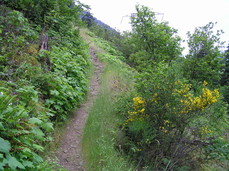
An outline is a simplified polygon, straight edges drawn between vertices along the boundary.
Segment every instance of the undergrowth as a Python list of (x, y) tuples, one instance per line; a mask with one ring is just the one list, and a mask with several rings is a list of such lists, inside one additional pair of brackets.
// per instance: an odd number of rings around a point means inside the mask
[[(4, 0), (4, 5), (0, 5), (0, 170), (52, 170), (52, 166), (47, 163), (49, 162), (44, 161), (45, 145), (53, 141), (52, 136), (53, 128), (56, 123), (60, 123), (69, 118), (70, 113), (83, 99), (87, 91), (87, 73), (89, 66), (87, 47), (80, 38), (78, 30), (72, 26), (76, 25), (77, 16), (73, 15), (69, 16), (71, 11), (76, 14), (75, 8), (68, 8), (65, 1), (62, 5), (57, 3), (55, 6), (50, 6), (51, 12), (59, 14), (55, 16), (56, 21), (55, 27), (46, 23), (41, 25), (26, 17), (23, 3), (28, 3), (28, 1), (24, 2), (20, 1), (15, 4), (20, 3), (16, 11), (9, 7), (11, 4)], [(41, 38), (45, 36), (49, 38), (47, 43), (48, 45), (45, 49), (41, 49)], [(29, 1), (33, 3), (41, 4), (41, 1)], [(46, 21), (53, 20), (52, 16), (45, 16), (50, 19)], [(67, 12), (62, 15), (57, 13), (61, 11)]]

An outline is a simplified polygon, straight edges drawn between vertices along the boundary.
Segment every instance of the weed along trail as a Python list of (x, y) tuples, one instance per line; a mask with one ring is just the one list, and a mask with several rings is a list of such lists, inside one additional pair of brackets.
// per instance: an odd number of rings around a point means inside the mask
[(70, 171), (82, 171), (84, 170), (81, 146), (82, 137), (84, 126), (88, 116), (88, 112), (91, 107), (92, 107), (93, 103), (94, 100), (98, 93), (100, 85), (100, 79), (103, 69), (103, 65), (98, 59), (96, 56), (96, 52), (94, 48), (90, 47), (90, 53), (91, 57), (94, 67), (94, 73), (90, 81), (90, 85), (87, 99), (84, 103), (80, 105), (78, 110), (75, 112), (74, 116), (67, 127), (62, 136), (60, 142), (60, 146), (57, 152), (57, 157), (60, 165), (61, 165), (66, 169)]

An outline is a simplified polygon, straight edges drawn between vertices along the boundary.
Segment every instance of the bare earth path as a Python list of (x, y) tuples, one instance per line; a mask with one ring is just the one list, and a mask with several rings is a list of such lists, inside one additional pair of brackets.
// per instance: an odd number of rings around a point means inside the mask
[(102, 73), (103, 67), (102, 63), (97, 59), (95, 50), (94, 48), (90, 48), (90, 52), (92, 61), (95, 67), (95, 69), (93, 77), (92, 77), (90, 82), (90, 86), (87, 99), (84, 103), (80, 105), (78, 110), (75, 113), (73, 118), (70, 122), (63, 135), (61, 138), (60, 143), (60, 147), (57, 152), (57, 157), (59, 161), (59, 164), (63, 166), (66, 169), (70, 171), (84, 171), (82, 154), (81, 149), (81, 145), (83, 129), (87, 118), (89, 109), (92, 107), (93, 102), (95, 98), (98, 93), (100, 85), (100, 78)]

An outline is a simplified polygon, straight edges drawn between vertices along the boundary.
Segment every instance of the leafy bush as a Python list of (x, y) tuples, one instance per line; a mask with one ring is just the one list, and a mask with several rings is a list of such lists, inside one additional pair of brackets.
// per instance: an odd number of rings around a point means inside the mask
[[(43, 151), (42, 143), (47, 142), (51, 140), (49, 133), (53, 129), (52, 124), (49, 120), (50, 112), (49, 114), (48, 109), (44, 108), (42, 105), (37, 103), (38, 99), (37, 92), (31, 87), (23, 87), (18, 90), (19, 96), (10, 96), (5, 93), (1, 92), (0, 99), (0, 113), (1, 111), (0, 120), (0, 125), (1, 135), (0, 139), (1, 143), (0, 154), (0, 169), (3, 170), (3, 168), (10, 168), (13, 170), (17, 169), (34, 168), (36, 164), (40, 163), (43, 160), (39, 154)], [(30, 105), (28, 108), (23, 100), (24, 98)], [(17, 101), (20, 96), (21, 103), (17, 104)]]
[[(87, 47), (82, 41), (79, 36), (79, 31), (73, 27), (73, 21), (78, 24), (77, 14), (71, 17), (70, 13), (66, 16), (60, 15), (63, 11), (52, 11), (58, 16), (58, 28), (51, 27), (46, 27), (43, 31), (47, 29), (49, 31), (41, 34), (47, 34), (49, 38), (49, 50), (40, 50), (39, 47), (40, 42), (39, 37), (39, 33), (41, 29), (40, 25), (33, 24), (20, 12), (0, 5), (0, 87), (0, 145), (0, 170), (17, 170), (21, 169), (30, 170), (43, 170), (40, 168), (49, 168), (47, 162), (43, 163), (44, 144), (52, 140), (51, 133), (53, 130), (53, 122), (65, 120), (68, 116), (70, 111), (78, 105), (83, 98), (87, 90), (87, 71), (89, 64), (88, 60)], [(34, 3), (29, 1), (20, 3), (20, 5), (26, 4), (30, 5)], [(15, 6), (15, 8), (26, 9), (26, 6)], [(66, 10), (72, 10), (66, 6), (63, 6)], [(55, 20), (50, 15), (48, 20)], [(10, 1), (4, 1), (4, 3), (9, 5)], [(66, 3), (71, 1), (62, 1), (61, 4)], [(27, 16), (30, 10), (25, 10)], [(11, 3), (11, 5), (19, 2)]]
[(138, 84), (137, 85), (138, 95), (133, 97), (132, 104), (126, 112), (122, 127), (125, 134), (125, 141), (121, 143), (122, 149), (139, 163), (141, 167), (148, 167), (161, 170), (164, 169), (177, 169), (184, 166), (194, 168), (198, 166), (198, 163), (206, 162), (205, 157), (208, 155), (205, 147), (215, 146), (215, 140), (223, 134), (227, 125), (226, 118), (226, 106), (220, 99), (219, 91), (217, 89), (211, 90), (207, 87), (207, 82), (203, 82), (196, 92), (193, 91), (192, 86), (184, 81), (177, 79), (175, 75), (164, 65), (159, 65), (157, 69), (139, 74), (137, 80)]
[[(168, 22), (158, 22), (153, 12), (148, 8), (144, 6), (136, 5), (136, 15), (132, 15), (131, 21), (132, 27), (132, 32), (125, 34), (122, 46), (129, 64), (135, 68), (138, 72), (136, 79), (136, 89), (131, 96), (120, 103), (121, 105), (117, 112), (123, 116), (122, 131), (123, 136), (118, 142), (118, 146), (127, 154), (135, 160), (140, 169), (153, 170), (192, 170), (212, 160), (227, 160), (228, 154), (228, 137), (224, 135), (228, 126), (227, 105), (223, 102), (218, 89), (221, 72), (223, 66), (222, 59), (223, 54), (219, 50), (223, 44), (220, 40), (221, 31), (213, 32), (214, 23), (210, 23), (205, 26), (195, 29), (194, 34), (188, 33), (190, 52), (185, 58), (181, 58), (180, 38), (176, 34), (176, 30), (168, 26)], [(223, 92), (226, 99), (226, 84), (224, 84)]]
[(65, 48), (62, 49), (54, 46), (50, 54), (51, 62), (53, 65), (52, 69), (54, 73), (55, 77), (49, 80), (50, 87), (48, 91), (46, 96), (51, 97), (46, 100), (45, 104), (50, 108), (58, 114), (57, 118), (59, 117), (63, 119), (68, 115), (66, 114), (76, 106), (81, 101), (87, 90), (87, 82), (86, 73), (88, 65), (88, 61), (81, 56), (76, 54), (73, 49), (70, 51)]
[(147, 57), (148, 58), (143, 59), (146, 63), (150, 63), (155, 62), (155, 63), (163, 61), (168, 62), (170, 62), (175, 59), (181, 54), (180, 41), (181, 41), (180, 37), (176, 35), (177, 31), (173, 28), (169, 26), (167, 22), (158, 22), (156, 18), (155, 13), (151, 11), (148, 7), (144, 6), (137, 5), (136, 8), (137, 13), (131, 17), (132, 33), (133, 31), (132, 36), (135, 46), (136, 52), (140, 51), (142, 52), (144, 51)]
[(222, 69), (224, 65), (223, 59), (224, 53), (221, 52), (221, 48), (224, 44), (225, 43), (220, 40), (220, 37), (223, 32), (222, 30), (218, 30), (215, 34), (213, 30), (214, 28), (216, 23), (211, 22), (206, 25), (205, 26), (196, 28), (194, 32), (192, 33), (188, 32), (188, 36), (189, 40), (188, 39), (189, 52), (184, 63), (184, 74), (187, 79), (189, 79), (192, 84), (197, 84), (197, 85), (204, 80), (206, 80), (209, 84), (210, 85), (214, 87), (214, 86), (219, 85), (222, 74)]
[[(38, 37), (38, 34), (36, 30), (32, 28), (28, 21), (23, 15), (23, 14), (17, 11), (13, 11), (8, 8), (4, 6), (0, 6), (0, 12), (1, 10), (0, 16), (1, 20), (0, 21), (0, 52), (0, 61), (1, 65), (3, 65), (0, 69), (4, 66), (10, 63), (12, 65), (17, 65), (21, 63), (23, 61), (17, 56), (21, 55), (25, 58), (23, 55), (27, 48), (29, 44), (29, 43), (33, 43), (37, 41)], [(39, 26), (38, 29), (39, 31)]]

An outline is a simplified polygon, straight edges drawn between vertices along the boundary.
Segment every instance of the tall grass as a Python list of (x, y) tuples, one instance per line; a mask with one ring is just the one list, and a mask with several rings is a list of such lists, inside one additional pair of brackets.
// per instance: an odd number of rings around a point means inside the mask
[(129, 171), (134, 170), (130, 164), (126, 157), (119, 153), (115, 148), (115, 144), (116, 136), (118, 136), (118, 129), (119, 117), (115, 113), (115, 100), (123, 91), (127, 91), (130, 81), (126, 77), (125, 73), (122, 73), (121, 68), (115, 64), (111, 64), (107, 63), (105, 67), (101, 82), (100, 92), (91, 110), (85, 127), (83, 139), (83, 147), (84, 155), (86, 160), (86, 164), (87, 170), (100, 171), (104, 170), (109, 171)]

